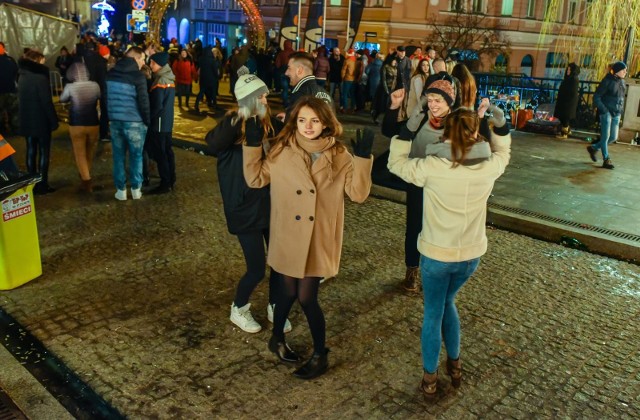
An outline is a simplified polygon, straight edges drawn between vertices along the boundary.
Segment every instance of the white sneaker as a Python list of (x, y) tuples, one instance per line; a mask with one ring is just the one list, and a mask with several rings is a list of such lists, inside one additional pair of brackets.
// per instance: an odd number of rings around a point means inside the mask
[[(267, 309), (267, 313), (268, 321), (272, 323), (273, 323), (275, 304), (268, 304)], [(286, 319), (285, 324), (283, 331), (284, 333), (288, 333), (292, 330), (292, 326), (289, 320), (290, 319)]]
[(132, 197), (134, 200), (139, 199), (143, 196), (142, 195), (141, 188), (137, 188), (139, 189), (131, 189), (131, 193)]
[(117, 190), (117, 192), (115, 194), (115, 198), (118, 200), (122, 201), (126, 201), (127, 199), (127, 193), (126, 189), (124, 190)]
[(244, 306), (240, 308), (236, 307), (234, 303), (231, 306), (230, 320), (241, 329), (246, 332), (252, 333), (256, 333), (261, 331), (262, 327), (254, 319), (250, 311), (251, 304), (249, 303)]

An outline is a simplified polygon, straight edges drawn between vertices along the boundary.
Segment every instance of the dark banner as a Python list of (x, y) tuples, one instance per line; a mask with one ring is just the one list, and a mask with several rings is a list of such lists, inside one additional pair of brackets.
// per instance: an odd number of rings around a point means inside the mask
[(297, 27), (299, 18), (298, 14), (299, 10), (299, 0), (286, 0), (283, 9), (283, 13), (280, 28), (280, 48), (284, 49), (284, 42), (288, 40), (292, 41), (294, 49), (297, 49)]
[(308, 16), (304, 33), (305, 35), (304, 50), (309, 52), (317, 48), (322, 44), (323, 32), (324, 8), (325, 0), (310, 0)]
[(364, 8), (364, 0), (351, 0), (350, 7), (351, 7), (350, 12), (349, 33), (348, 44), (345, 49), (351, 48), (353, 44), (356, 35), (358, 31), (359, 26), (362, 16)]

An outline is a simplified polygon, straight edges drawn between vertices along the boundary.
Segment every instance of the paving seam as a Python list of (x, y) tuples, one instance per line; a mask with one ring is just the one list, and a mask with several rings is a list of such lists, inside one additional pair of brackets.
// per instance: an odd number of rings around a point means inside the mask
[(34, 336), (0, 306), (0, 334), (3, 338), (2, 344), (21, 365), (73, 416), (78, 419), (124, 419), (125, 417), (121, 414), (85, 383), (57, 357), (53, 354)]

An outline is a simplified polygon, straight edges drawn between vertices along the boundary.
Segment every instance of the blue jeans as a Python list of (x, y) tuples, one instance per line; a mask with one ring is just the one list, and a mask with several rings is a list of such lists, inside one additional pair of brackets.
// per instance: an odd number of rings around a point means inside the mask
[(421, 341), (423, 364), (424, 372), (433, 373), (437, 371), (440, 348), (443, 336), (448, 357), (452, 359), (458, 359), (460, 354), (460, 322), (455, 302), (455, 295), (477, 268), (481, 258), (460, 262), (443, 262), (431, 259), (422, 254), (420, 262), (424, 299), (424, 314)]
[(126, 173), (125, 168), (126, 156), (127, 150), (129, 153), (129, 181), (132, 189), (139, 189), (142, 184), (143, 149), (148, 126), (141, 122), (133, 122), (111, 121), (111, 132), (113, 163), (113, 174), (115, 186), (119, 190), (126, 190)]
[(354, 91), (355, 87), (353, 81), (342, 81), (341, 98), (341, 108), (345, 110), (349, 109), (349, 104), (353, 108), (355, 108)]
[(600, 114), (600, 126), (601, 128), (600, 141), (592, 146), (596, 150), (601, 150), (604, 160), (609, 159), (608, 146), (612, 142), (617, 140), (621, 115), (613, 116), (609, 113)]

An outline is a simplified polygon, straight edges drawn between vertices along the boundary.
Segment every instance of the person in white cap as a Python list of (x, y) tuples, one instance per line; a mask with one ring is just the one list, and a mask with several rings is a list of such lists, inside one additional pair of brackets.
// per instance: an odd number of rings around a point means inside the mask
[[(255, 288), (264, 277), (266, 268), (265, 245), (268, 245), (270, 214), (270, 190), (268, 186), (258, 189), (248, 188), (243, 175), (243, 154), (242, 145), (246, 140), (246, 126), (249, 119), (260, 128), (260, 141), (265, 153), (270, 149), (266, 138), (275, 137), (280, 131), (284, 123), (271, 115), (267, 100), (268, 88), (255, 74), (244, 74), (239, 76), (234, 89), (238, 104), (237, 108), (228, 112), (218, 125), (206, 135), (206, 141), (210, 152), (218, 158), (217, 171), (227, 225), (229, 232), (237, 236), (244, 254), (247, 270), (240, 280), (231, 307), (230, 320), (245, 332), (258, 333), (262, 327), (253, 317), (250, 310), (249, 298)], [(282, 277), (272, 269), (269, 280), (269, 304), (267, 308), (268, 319), (272, 323), (275, 303)], [(292, 327), (287, 319), (284, 328), (284, 333), (290, 331)]]

